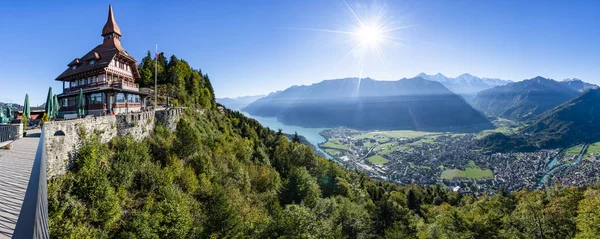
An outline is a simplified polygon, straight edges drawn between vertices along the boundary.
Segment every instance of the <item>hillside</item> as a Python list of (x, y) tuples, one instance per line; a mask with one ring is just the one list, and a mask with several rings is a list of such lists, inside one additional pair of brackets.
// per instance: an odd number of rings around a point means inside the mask
[(541, 77), (537, 77), (532, 79), (512, 83), (502, 86), (497, 86), (493, 88), (479, 92), (473, 101), (473, 106), (477, 109), (492, 116), (521, 121), (530, 119), (571, 99), (580, 93), (567, 85), (553, 80)]
[(461, 127), (491, 127), (491, 123), (464, 101), (464, 99), (450, 91), (438, 82), (430, 81), (418, 77), (396, 81), (377, 81), (368, 78), (364, 79), (350, 78), (335, 80), (327, 80), (307, 86), (293, 86), (281, 92), (267, 96), (252, 103), (242, 110), (257, 116), (277, 117), (281, 121), (287, 124), (308, 127), (329, 127), (344, 126), (359, 129), (418, 129), (425, 130), (434, 128), (450, 130)]
[(522, 132), (529, 134), (534, 138), (533, 144), (543, 147), (565, 146), (574, 145), (584, 142), (591, 142), (600, 141), (600, 89), (592, 89), (561, 105), (540, 115), (533, 123), (522, 129)]
[(521, 129), (518, 134), (506, 135), (499, 133), (491, 134), (481, 140), (477, 143), (489, 152), (524, 151), (529, 151), (546, 148), (559, 148), (568, 147), (582, 143), (590, 143), (600, 141), (600, 89), (591, 89), (578, 96), (571, 100), (545, 112), (532, 120), (530, 124)]
[(232, 110), (240, 110), (245, 107), (249, 104), (265, 96), (266, 95), (258, 95), (254, 96), (246, 96), (230, 98), (216, 98), (216, 102), (219, 103)]

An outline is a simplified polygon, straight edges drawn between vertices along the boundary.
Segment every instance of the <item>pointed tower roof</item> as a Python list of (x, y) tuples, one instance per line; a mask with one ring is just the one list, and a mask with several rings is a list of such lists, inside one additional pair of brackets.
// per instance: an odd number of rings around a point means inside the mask
[(107, 22), (103, 28), (102, 32), (102, 36), (108, 35), (109, 34), (114, 33), (120, 36), (122, 36), (120, 29), (116, 22), (114, 18), (112, 9), (112, 5), (109, 5), (109, 9)]

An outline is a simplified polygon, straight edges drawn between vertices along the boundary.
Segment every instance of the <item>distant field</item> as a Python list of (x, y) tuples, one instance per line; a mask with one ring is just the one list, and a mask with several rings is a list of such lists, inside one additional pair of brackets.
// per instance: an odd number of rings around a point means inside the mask
[(399, 138), (403, 137), (408, 138), (412, 138), (421, 137), (426, 135), (435, 134), (435, 132), (414, 131), (410, 130), (396, 130), (392, 131), (377, 131), (369, 132), (364, 134), (356, 135), (355, 138), (375, 138), (375, 139), (383, 137), (388, 138)]
[(384, 164), (388, 162), (388, 160), (379, 155), (375, 155), (365, 159), (369, 162), (373, 164)]
[(587, 149), (584, 156), (587, 160), (588, 159), (591, 157), (591, 154), (596, 154), (596, 155), (600, 154), (600, 142), (595, 142), (597, 143), (590, 144)]
[(509, 127), (497, 127), (499, 128), (485, 130), (481, 131), (478, 134), (477, 132), (476, 138), (480, 139), (490, 134), (495, 133), (502, 133), (504, 134), (514, 132), (512, 131), (514, 130)]
[(451, 180), (455, 178), (463, 178), (474, 179), (489, 178), (493, 177), (493, 172), (489, 169), (482, 169), (475, 165), (474, 162), (470, 161), (467, 167), (464, 171), (457, 169), (447, 169), (442, 172), (441, 177), (441, 178), (449, 180)]
[(416, 165), (412, 163), (411, 163), (408, 165), (412, 168), (420, 168), (427, 169), (431, 169), (431, 167), (429, 166), (420, 165)]
[(332, 156), (336, 156), (340, 154), (341, 152), (340, 150), (328, 148), (322, 148), (326, 153)]
[(326, 148), (344, 150), (348, 150), (350, 146), (343, 144), (336, 139), (330, 139), (330, 140), (320, 145), (321, 148)]
[[(384, 155), (396, 150), (400, 150), (400, 148), (398, 147), (396, 142), (391, 142), (393, 143), (387, 143), (376, 146), (374, 150), (377, 150), (378, 153), (376, 154), (383, 155)], [(380, 150), (382, 151), (379, 151)]]
[(571, 147), (565, 150), (564, 154), (567, 156), (575, 156), (579, 154), (582, 149), (583, 146), (582, 145), (578, 145), (578, 146)]

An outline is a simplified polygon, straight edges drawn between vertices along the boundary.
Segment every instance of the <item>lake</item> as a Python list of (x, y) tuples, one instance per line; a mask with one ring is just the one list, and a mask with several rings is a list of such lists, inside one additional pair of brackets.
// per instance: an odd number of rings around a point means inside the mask
[(328, 128), (306, 128), (298, 126), (288, 125), (281, 122), (275, 117), (265, 117), (255, 116), (250, 114), (246, 112), (241, 112), (246, 116), (255, 119), (260, 122), (263, 127), (268, 127), (272, 130), (276, 131), (281, 128), (283, 132), (289, 134), (293, 134), (296, 132), (300, 135), (305, 137), (311, 144), (313, 144), (318, 151), (323, 153), (329, 160), (333, 158), (319, 147), (318, 144), (326, 141), (326, 139), (318, 133)]

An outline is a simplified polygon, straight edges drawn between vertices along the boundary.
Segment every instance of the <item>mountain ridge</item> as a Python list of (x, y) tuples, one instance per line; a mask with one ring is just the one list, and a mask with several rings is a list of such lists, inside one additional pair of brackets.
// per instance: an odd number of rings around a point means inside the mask
[(514, 120), (527, 120), (532, 118), (575, 97), (580, 92), (560, 82), (539, 76), (534, 78), (499, 86), (479, 92), (473, 100), (473, 106), (477, 109), (492, 116)]
[(259, 99), (246, 107), (242, 110), (257, 116), (276, 117), (284, 123), (306, 127), (329, 127), (344, 126), (361, 129), (423, 129), (441, 127), (452, 127), (481, 125), (487, 127), (491, 125), (488, 120), (482, 115), (465, 102), (463, 98), (449, 90), (439, 82), (426, 80), (418, 77), (394, 81), (379, 81), (368, 78), (361, 79), (355, 78), (348, 78), (333, 80), (327, 80), (307, 86), (293, 86), (277, 94)]

